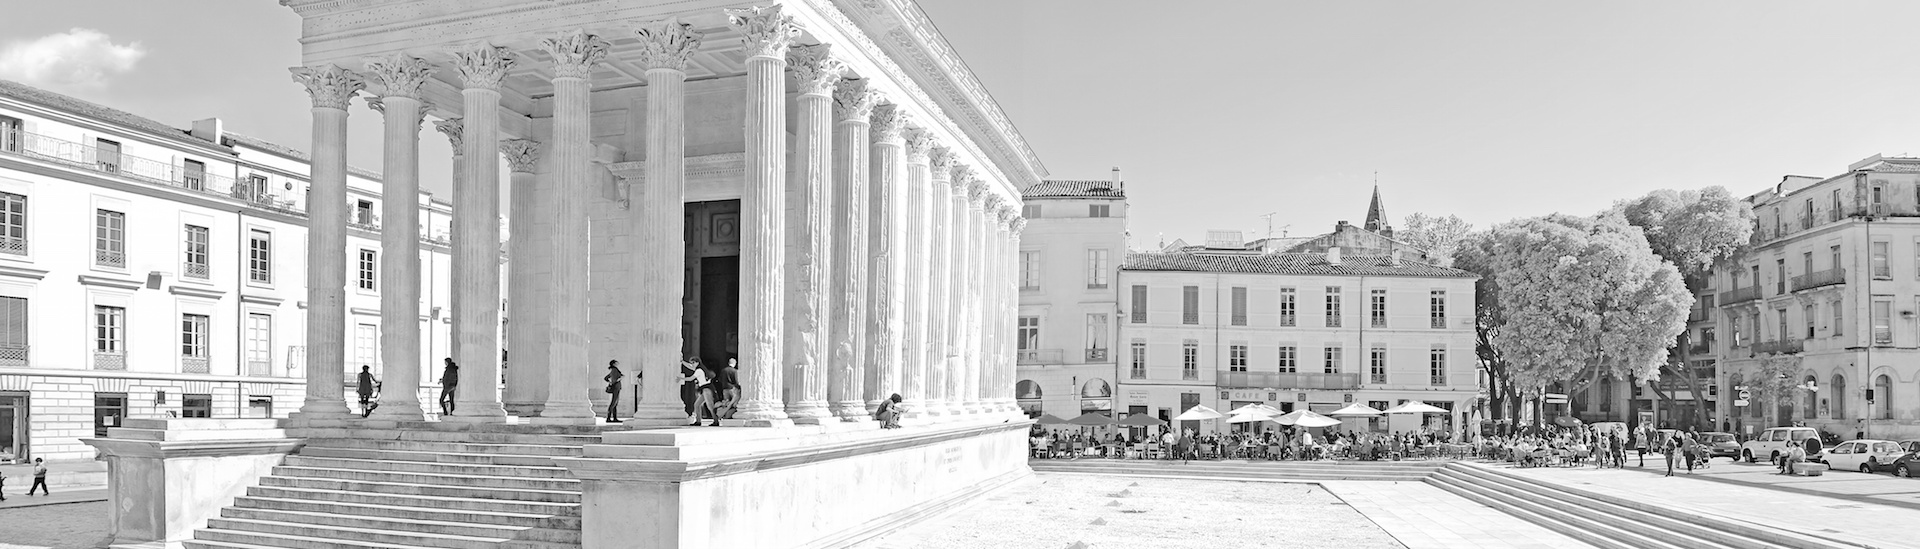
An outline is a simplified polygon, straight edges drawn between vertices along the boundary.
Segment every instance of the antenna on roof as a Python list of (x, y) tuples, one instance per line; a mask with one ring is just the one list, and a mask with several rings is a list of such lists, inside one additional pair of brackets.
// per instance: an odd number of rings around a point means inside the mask
[(1271, 212), (1269, 213), (1257, 216), (1265, 219), (1266, 223), (1266, 238), (1270, 240), (1273, 236), (1273, 218), (1278, 212)]

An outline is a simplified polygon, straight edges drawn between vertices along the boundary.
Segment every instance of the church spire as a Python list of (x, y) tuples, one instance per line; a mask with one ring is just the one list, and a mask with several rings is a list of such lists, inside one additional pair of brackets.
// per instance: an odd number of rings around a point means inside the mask
[(1390, 235), (1392, 230), (1387, 220), (1379, 190), (1376, 182), (1363, 227), (1367, 231)]

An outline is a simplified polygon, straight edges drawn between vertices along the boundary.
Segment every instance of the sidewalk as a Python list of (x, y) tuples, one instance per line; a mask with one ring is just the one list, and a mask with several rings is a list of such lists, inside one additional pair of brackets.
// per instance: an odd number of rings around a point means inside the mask
[(0, 503), (0, 509), (92, 501), (102, 501), (108, 498), (106, 464), (99, 461), (86, 460), (52, 462), (48, 463), (48, 481), (50, 496), (26, 496), (25, 492), (33, 486), (33, 464), (0, 465), (0, 475), (5, 477), (4, 483), (0, 485), (0, 494), (8, 499)]
[(60, 504), (105, 501), (109, 498), (109, 490), (103, 487), (87, 487), (79, 489), (51, 490), (51, 495), (27, 496), (23, 494), (25, 488), (16, 488), (11, 486), (11, 479), (6, 490), (6, 501), (0, 501), (0, 516), (4, 516), (4, 511), (8, 509), (31, 507)]
[[(1653, 502), (1750, 523), (1774, 526), (1850, 544), (1875, 547), (1920, 547), (1920, 541), (1913, 538), (1915, 513), (1909, 505), (1877, 500), (1902, 492), (1909, 498), (1920, 494), (1920, 482), (1881, 475), (1876, 478), (1856, 473), (1860, 478), (1847, 478), (1848, 473), (1831, 473), (1822, 477), (1769, 476), (1774, 469), (1764, 464), (1748, 465), (1716, 460), (1711, 469), (1697, 471), (1692, 476), (1677, 470), (1673, 477), (1665, 477), (1665, 466), (1650, 454), (1645, 469), (1632, 466), (1638, 461), (1630, 457), (1626, 469), (1597, 469), (1591, 466), (1568, 468), (1515, 468), (1503, 463), (1475, 462), (1471, 464), (1541, 481), (1639, 501)], [(1861, 490), (1872, 482), (1874, 495), (1847, 495), (1848, 490)], [(1782, 488), (1789, 485), (1809, 486), (1833, 483), (1833, 489)]]

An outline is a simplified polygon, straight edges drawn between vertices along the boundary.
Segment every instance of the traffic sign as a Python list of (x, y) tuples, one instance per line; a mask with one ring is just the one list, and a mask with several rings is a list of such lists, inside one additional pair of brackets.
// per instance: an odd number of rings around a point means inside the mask
[(1566, 394), (1552, 393), (1547, 393), (1543, 395), (1543, 402), (1547, 404), (1564, 404), (1568, 403), (1568, 398)]
[(1739, 407), (1743, 407), (1748, 406), (1748, 400), (1744, 398), (1736, 399), (1733, 403), (1734, 406)]

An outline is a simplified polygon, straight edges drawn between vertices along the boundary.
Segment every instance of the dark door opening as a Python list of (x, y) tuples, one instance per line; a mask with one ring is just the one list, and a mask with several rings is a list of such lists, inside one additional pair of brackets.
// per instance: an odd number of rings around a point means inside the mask
[(0, 392), (0, 465), (32, 458), (28, 439), (30, 420), (29, 415), (29, 395), (24, 392)]
[(687, 245), (685, 263), (685, 290), (683, 319), (683, 355), (699, 357), (704, 364), (715, 366), (724, 365), (727, 359), (738, 355), (739, 281), (740, 204), (738, 200), (690, 202), (685, 207), (685, 232)]
[(738, 256), (706, 257), (700, 260), (700, 290), (698, 298), (700, 313), (700, 337), (698, 341), (698, 354), (706, 364), (725, 364), (726, 360), (737, 355), (738, 306), (739, 296), (739, 277)]

